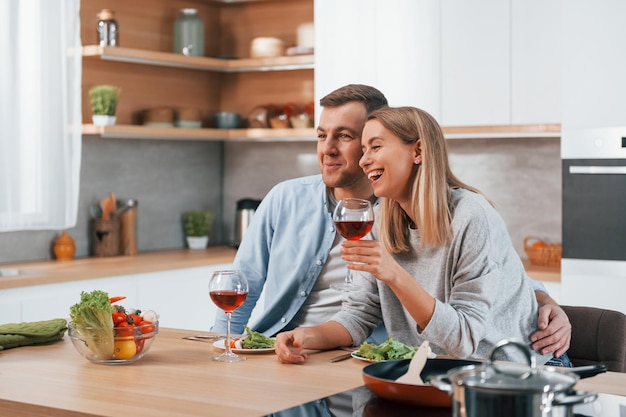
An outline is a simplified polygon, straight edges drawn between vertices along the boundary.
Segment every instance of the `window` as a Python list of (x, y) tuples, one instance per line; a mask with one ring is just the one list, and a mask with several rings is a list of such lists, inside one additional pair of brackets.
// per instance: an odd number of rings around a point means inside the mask
[(63, 229), (75, 226), (77, 214), (81, 147), (81, 58), (79, 0), (1, 0), (0, 13), (5, 19), (0, 28), (0, 231)]

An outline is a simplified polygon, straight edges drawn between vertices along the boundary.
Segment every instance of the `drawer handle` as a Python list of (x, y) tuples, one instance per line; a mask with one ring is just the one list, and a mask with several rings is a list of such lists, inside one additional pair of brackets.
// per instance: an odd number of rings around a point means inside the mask
[(569, 166), (569, 174), (626, 174), (626, 166)]

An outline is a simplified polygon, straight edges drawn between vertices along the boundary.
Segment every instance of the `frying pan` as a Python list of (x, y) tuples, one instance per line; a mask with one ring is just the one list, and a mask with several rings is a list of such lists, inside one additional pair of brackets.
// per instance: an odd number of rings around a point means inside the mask
[[(407, 372), (410, 359), (383, 361), (371, 364), (363, 368), (363, 379), (366, 386), (375, 394), (384, 399), (412, 405), (431, 407), (451, 407), (452, 399), (448, 393), (440, 390), (431, 385), (417, 385), (398, 383), (394, 380)], [(434, 375), (444, 375), (451, 369), (464, 366), (481, 364), (480, 362), (467, 360), (440, 358), (428, 359), (421, 373), (421, 378), (426, 382)]]

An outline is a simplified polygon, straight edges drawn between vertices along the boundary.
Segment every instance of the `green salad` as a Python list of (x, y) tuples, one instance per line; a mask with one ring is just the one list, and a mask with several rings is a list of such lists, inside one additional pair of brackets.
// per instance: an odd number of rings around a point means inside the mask
[(244, 326), (247, 336), (241, 340), (242, 348), (249, 349), (264, 349), (273, 348), (275, 341), (275, 337), (268, 337), (258, 332), (252, 331), (248, 326)]
[(416, 346), (409, 346), (390, 337), (384, 342), (378, 345), (365, 342), (361, 344), (357, 353), (358, 356), (375, 361), (380, 361), (398, 359), (411, 359), (420, 347)]

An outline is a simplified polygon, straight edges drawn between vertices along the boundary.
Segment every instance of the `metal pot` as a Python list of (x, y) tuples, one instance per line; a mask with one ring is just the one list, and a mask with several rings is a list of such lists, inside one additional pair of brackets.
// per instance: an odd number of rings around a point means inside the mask
[(241, 242), (255, 212), (261, 201), (261, 200), (247, 198), (236, 201), (236, 211), (234, 229), (234, 239), (232, 243), (233, 247), (238, 247)]
[[(532, 352), (524, 343), (505, 340), (498, 344), (492, 353), (489, 362), (483, 365), (475, 365), (452, 369), (445, 375), (434, 376), (431, 380), (432, 385), (451, 394), (453, 398), (453, 417), (534, 417), (573, 416), (572, 406), (593, 401), (597, 398), (597, 394), (585, 392), (577, 392), (572, 389), (580, 378), (576, 374), (553, 367), (538, 368)], [(523, 364), (494, 362), (497, 351), (509, 345), (514, 346), (523, 351), (529, 363), (530, 367)]]

